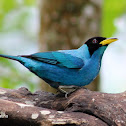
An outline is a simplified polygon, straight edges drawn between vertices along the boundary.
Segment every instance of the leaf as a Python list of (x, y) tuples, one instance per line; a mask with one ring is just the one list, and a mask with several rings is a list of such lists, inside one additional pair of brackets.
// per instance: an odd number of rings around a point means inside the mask
[(28, 6), (32, 6), (36, 4), (36, 0), (24, 0), (24, 4)]
[(113, 0), (115, 1), (111, 0), (104, 0), (103, 6), (102, 21), (102, 36), (109, 37), (111, 37), (115, 31), (116, 30), (116, 26), (114, 26), (114, 20), (120, 16), (125, 12), (126, 8), (126, 0)]

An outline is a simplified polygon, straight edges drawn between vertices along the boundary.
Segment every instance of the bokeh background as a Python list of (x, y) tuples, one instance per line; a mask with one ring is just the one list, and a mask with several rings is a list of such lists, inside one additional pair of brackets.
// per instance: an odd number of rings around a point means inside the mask
[[(112, 37), (116, 37), (120, 40), (111, 44), (107, 49), (103, 57), (101, 70), (99, 75), (94, 81), (89, 88), (92, 90), (99, 90), (103, 92), (114, 93), (122, 92), (126, 90), (126, 0), (66, 0), (21, 0), (0, 0), (0, 53), (3, 54), (19, 55), (30, 54), (42, 51), (65, 49), (70, 49), (77, 48), (83, 44), (88, 38), (96, 36)], [(0, 87), (7, 88), (17, 88), (25, 86), (30, 90), (33, 91), (40, 89), (48, 91), (52, 89), (46, 84), (20, 64), (14, 61), (11, 61), (6, 59), (0, 58)]]

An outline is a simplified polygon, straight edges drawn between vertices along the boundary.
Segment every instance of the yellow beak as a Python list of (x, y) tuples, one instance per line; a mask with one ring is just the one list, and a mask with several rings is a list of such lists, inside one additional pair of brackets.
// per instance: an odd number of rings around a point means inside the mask
[(106, 39), (100, 42), (99, 44), (102, 44), (103, 46), (111, 43), (118, 40), (117, 38), (109, 38), (107, 39)]

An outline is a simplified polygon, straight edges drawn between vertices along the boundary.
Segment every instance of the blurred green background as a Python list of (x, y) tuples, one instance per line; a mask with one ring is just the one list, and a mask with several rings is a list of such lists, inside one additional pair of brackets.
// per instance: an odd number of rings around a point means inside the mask
[[(5, 54), (18, 55), (27, 54), (31, 54), (39, 51), (40, 49), (39, 44), (40, 46), (39, 39), (40, 31), (41, 16), (40, 5), (41, 1), (31, 0), (0, 0), (0, 53)], [(123, 42), (114, 43), (108, 50), (103, 60), (104, 61), (101, 72), (100, 87), (99, 89), (102, 91), (111, 92), (120, 92), (126, 89), (126, 73), (123, 64), (126, 63), (125, 57), (126, 59), (126, 43), (125, 45), (126, 39), (125, 40), (126, 31), (126, 0), (103, 0), (101, 6), (101, 11), (100, 34), (101, 36), (110, 37), (114, 36), (120, 38)], [(40, 80), (33, 74), (17, 62), (8, 60), (6, 59), (0, 58), (0, 87), (7, 88), (18, 88), (24, 86), (28, 88), (32, 91), (34, 91), (40, 88)], [(115, 54), (119, 54), (119, 57), (115, 57)], [(121, 85), (115, 89), (116, 85)], [(97, 0), (98, 3), (102, 0)], [(116, 72), (120, 74), (115, 75)], [(122, 71), (117, 70), (121, 69)], [(111, 59), (113, 62), (112, 64)], [(123, 83), (123, 85), (120, 84)], [(51, 2), (53, 1), (48, 1)], [(108, 57), (109, 54), (109, 59)], [(114, 65), (115, 62), (115, 67)]]

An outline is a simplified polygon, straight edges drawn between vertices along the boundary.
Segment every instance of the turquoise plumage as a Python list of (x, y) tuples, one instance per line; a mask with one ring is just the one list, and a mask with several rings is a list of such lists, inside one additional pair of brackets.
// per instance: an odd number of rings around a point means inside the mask
[(62, 50), (56, 51), (44, 52), (36, 53), (31, 55), (17, 56), (0, 55), (0, 57), (2, 57), (12, 59), (18, 61), (32, 72), (45, 81), (51, 86), (55, 88), (59, 88), (61, 86), (83, 86), (87, 85), (92, 82), (94, 78), (98, 75), (100, 69), (102, 56), (103, 56), (104, 52), (109, 44), (117, 40), (116, 38), (108, 39), (107, 39), (103, 37), (94, 37), (86, 41), (86, 43), (79, 48), (78, 49), (68, 50)]
[(84, 64), (83, 60), (81, 58), (70, 55), (72, 54), (68, 54), (61, 52), (56, 51), (54, 52), (50, 52), (40, 53), (36, 53), (30, 56), (30, 58), (34, 59), (38, 61), (40, 61), (44, 63), (49, 63), (47, 64), (55, 65), (63, 67), (72, 68), (81, 68)]

